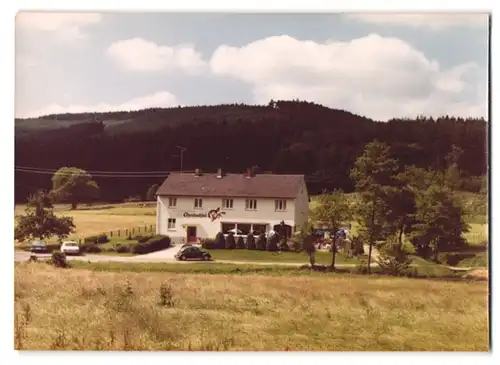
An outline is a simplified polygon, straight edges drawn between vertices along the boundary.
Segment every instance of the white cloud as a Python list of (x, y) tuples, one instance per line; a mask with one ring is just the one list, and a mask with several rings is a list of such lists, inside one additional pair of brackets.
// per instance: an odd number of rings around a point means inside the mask
[(125, 70), (132, 71), (146, 72), (151, 71), (170, 71), (181, 70), (188, 74), (197, 74), (203, 71), (206, 64), (202, 59), (201, 54), (196, 51), (192, 45), (180, 45), (172, 47), (158, 44), (139, 38), (126, 39), (111, 44), (107, 50), (107, 55)]
[(266, 103), (271, 99), (300, 99), (318, 102), (328, 106), (347, 110), (381, 120), (393, 117), (414, 117), (421, 114), (432, 115), (461, 115), (486, 116), (486, 103), (485, 80), (480, 80), (480, 68), (474, 64), (461, 65), (449, 70), (441, 70), (438, 62), (429, 59), (421, 52), (402, 40), (372, 34), (365, 37), (345, 42), (328, 41), (324, 43), (309, 41), (300, 41), (288, 36), (271, 37), (256, 41), (240, 48), (221, 45), (213, 54), (210, 63), (213, 74), (230, 76), (248, 83), (253, 87), (254, 101), (258, 103)]
[(419, 14), (409, 13), (380, 13), (358, 14), (351, 14), (345, 14), (346, 17), (368, 23), (379, 25), (384, 25), (405, 26), (415, 28), (423, 28), (435, 31), (439, 31), (450, 28), (457, 27), (479, 28), (488, 26), (488, 14), (454, 13), (423, 13)]
[(128, 111), (138, 110), (147, 108), (164, 107), (169, 107), (181, 105), (179, 101), (175, 95), (167, 91), (162, 91), (149, 95), (132, 99), (123, 103), (115, 104), (101, 103), (93, 105), (87, 105), (71, 104), (67, 105), (51, 104), (37, 110), (31, 111), (25, 113), (16, 111), (16, 118), (27, 118), (36, 117), (53, 114), (73, 113), (92, 112)]
[(100, 14), (92, 13), (48, 13), (43, 12), (39, 13), (33, 12), (19, 12), (16, 17), (16, 27), (23, 29), (39, 32), (45, 32), (54, 35), (58, 41), (66, 42), (85, 39), (87, 35), (83, 30), (85, 27), (101, 21), (102, 17)]

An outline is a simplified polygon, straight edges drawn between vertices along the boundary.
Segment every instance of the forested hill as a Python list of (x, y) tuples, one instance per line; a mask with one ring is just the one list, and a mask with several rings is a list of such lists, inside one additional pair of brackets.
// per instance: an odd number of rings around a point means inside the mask
[[(147, 109), (142, 111), (50, 115), (35, 119), (16, 120), (15, 165), (57, 170), (61, 166), (77, 167), (90, 171), (164, 171), (179, 170), (180, 164), (178, 144), (187, 148), (184, 154), (184, 170), (199, 168), (205, 171), (214, 171), (220, 167), (227, 171), (242, 172), (249, 166), (259, 166), (261, 171), (271, 171), (275, 173), (305, 173), (311, 194), (325, 189), (341, 188), (349, 192), (354, 188), (349, 178), (349, 170), (367, 142), (377, 139), (390, 144), (393, 155), (399, 159), (401, 165), (413, 165), (443, 169), (446, 155), (454, 144), (464, 150), (458, 165), (467, 176), (476, 177), (487, 173), (487, 123), (483, 120), (445, 117), (437, 119), (394, 120), (379, 122), (344, 111), (332, 109), (317, 104), (295, 101), (273, 101), (267, 106), (229, 105)], [(133, 195), (144, 195), (151, 184), (163, 182), (161, 177), (109, 177), (95, 176), (101, 190), (101, 200), (120, 200)], [(15, 171), (16, 201), (23, 201), (28, 193), (40, 188), (50, 188), (50, 175)], [(466, 190), (478, 189), (477, 179), (470, 177)]]

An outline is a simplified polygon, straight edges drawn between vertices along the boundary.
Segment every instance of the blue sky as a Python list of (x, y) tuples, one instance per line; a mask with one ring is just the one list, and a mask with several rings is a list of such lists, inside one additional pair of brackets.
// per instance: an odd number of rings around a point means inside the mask
[(92, 111), (129, 110), (159, 106), (215, 104), (238, 102), (263, 104), (272, 99), (303, 99), (346, 110), (380, 120), (396, 117), (413, 117), (417, 115), (454, 115), (479, 117), (487, 115), (487, 14), (227, 14), (121, 13), (20, 13), (16, 19), (16, 117), (30, 117), (53, 113)]

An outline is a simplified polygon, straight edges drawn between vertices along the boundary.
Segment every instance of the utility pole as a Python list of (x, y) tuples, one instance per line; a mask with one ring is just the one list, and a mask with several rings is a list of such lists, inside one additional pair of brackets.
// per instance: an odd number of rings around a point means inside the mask
[(176, 146), (180, 151), (180, 171), (182, 174), (183, 170), (183, 155), (186, 150), (188, 149), (182, 146)]

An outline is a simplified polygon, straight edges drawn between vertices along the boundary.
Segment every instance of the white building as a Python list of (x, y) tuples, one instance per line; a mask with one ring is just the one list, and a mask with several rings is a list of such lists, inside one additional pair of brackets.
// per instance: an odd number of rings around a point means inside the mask
[(175, 242), (194, 242), (206, 238), (214, 238), (218, 232), (227, 233), (231, 230), (245, 236), (250, 232), (257, 234), (277, 229), (279, 225), (284, 223), (289, 236), (308, 220), (308, 193), (303, 175), (255, 174), (252, 169), (248, 169), (246, 174), (223, 174), (220, 168), (217, 173), (202, 173), (198, 168), (195, 173), (171, 173), (157, 191), (157, 234), (169, 235)]

